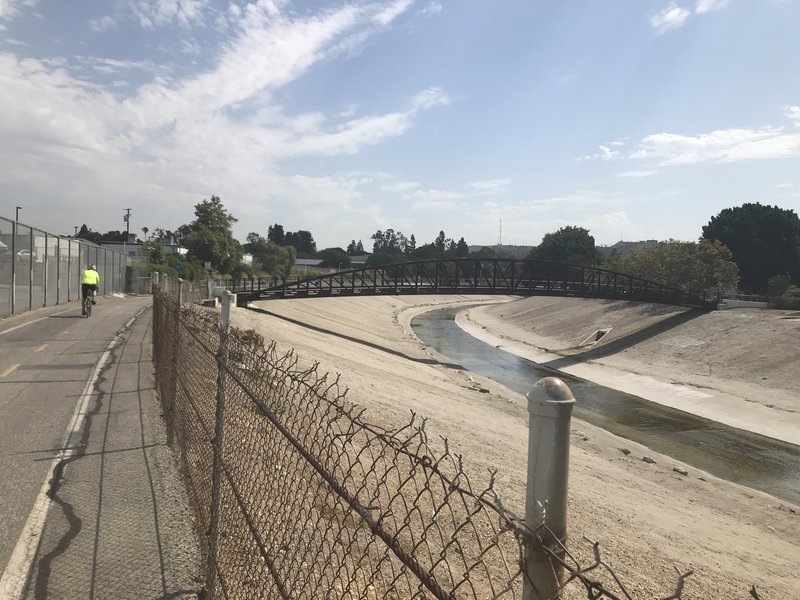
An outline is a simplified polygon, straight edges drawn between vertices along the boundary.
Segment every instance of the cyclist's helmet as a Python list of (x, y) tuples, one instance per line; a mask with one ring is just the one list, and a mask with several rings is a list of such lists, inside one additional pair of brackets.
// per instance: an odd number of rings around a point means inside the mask
[(96, 266), (95, 264), (91, 264), (90, 267), (91, 270), (96, 270)]

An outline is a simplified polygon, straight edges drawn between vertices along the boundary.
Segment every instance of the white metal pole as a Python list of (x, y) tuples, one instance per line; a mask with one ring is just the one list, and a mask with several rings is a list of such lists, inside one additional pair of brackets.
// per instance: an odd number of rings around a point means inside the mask
[(545, 547), (562, 556), (561, 546), (566, 540), (567, 503), (570, 433), (570, 419), (575, 400), (569, 388), (561, 379), (550, 377), (539, 380), (527, 395), (530, 419), (529, 424), (528, 463), (526, 504), (526, 523), (535, 535), (526, 552), (523, 600), (550, 600), (557, 597), (563, 570), (545, 551)]

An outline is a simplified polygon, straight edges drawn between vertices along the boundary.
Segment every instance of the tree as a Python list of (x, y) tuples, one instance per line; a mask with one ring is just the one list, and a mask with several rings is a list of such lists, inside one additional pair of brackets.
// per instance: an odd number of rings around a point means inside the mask
[(497, 256), (495, 250), (488, 246), (483, 246), (478, 250), (470, 253), (470, 256), (477, 258), (496, 258)]
[(178, 236), (175, 232), (161, 228), (155, 228), (153, 231), (155, 235), (151, 236), (161, 240), (164, 244), (171, 245), (176, 245), (178, 242)]
[(717, 241), (702, 240), (698, 242), (685, 242), (669, 240), (630, 253), (624, 256), (617, 254), (609, 257), (603, 267), (678, 288), (696, 290), (711, 290), (719, 292), (733, 288), (738, 284), (738, 266), (733, 262), (731, 252), (722, 244)]
[(782, 296), (792, 287), (790, 278), (784, 274), (779, 275), (775, 275), (770, 278), (767, 283), (767, 295), (771, 298), (777, 298)]
[(252, 232), (247, 235), (247, 242), (244, 246), (245, 250), (253, 256), (253, 262), (256, 267), (265, 273), (280, 278), (286, 278), (294, 265), (296, 255), (293, 247), (283, 247), (268, 240), (256, 233)]
[(195, 206), (195, 211), (196, 219), (194, 223), (197, 226), (205, 226), (211, 230), (217, 232), (230, 232), (233, 224), (238, 221), (225, 210), (220, 198), (213, 194), (209, 200), (204, 200)]
[(144, 235), (145, 241), (146, 242), (148, 238), (147, 237), (148, 231), (149, 233), (149, 228), (147, 227), (142, 227), (142, 231)]
[(794, 211), (757, 203), (746, 203), (739, 207), (724, 209), (703, 228), (703, 238), (710, 240), (718, 240), (729, 248), (741, 274), (741, 286), (744, 291), (754, 293), (765, 293), (768, 281), (774, 275), (786, 274), (794, 283), (800, 283), (800, 219)]
[(146, 256), (150, 264), (167, 264), (167, 259), (162, 240), (154, 237), (154, 238), (145, 242), (142, 248), (144, 256)]
[(276, 223), (268, 228), (268, 234), (267, 239), (272, 242), (280, 246), (286, 245), (284, 230), (283, 226)]
[(128, 242), (128, 236), (125, 231), (111, 230), (101, 235), (101, 241), (116, 242)]
[(261, 244), (267, 242), (261, 235), (255, 232), (249, 232), (246, 237), (246, 242), (243, 246), (243, 250), (248, 253), (253, 254), (259, 246)]
[(589, 265), (594, 264), (596, 257), (595, 241), (588, 230), (582, 227), (574, 226), (565, 226), (555, 232), (546, 234), (539, 246), (529, 252), (528, 258), (534, 258), (554, 261)]
[(75, 237), (86, 240), (99, 245), (102, 240), (102, 236), (99, 232), (95, 232), (90, 229), (84, 224), (83, 224)]
[(400, 230), (396, 232), (392, 229), (388, 229), (384, 231), (379, 230), (371, 236), (373, 242), (373, 253), (383, 253), (392, 254), (403, 253), (407, 246), (407, 240)]
[(213, 269), (225, 273), (232, 273), (237, 269), (242, 260), (243, 252), (242, 245), (232, 237), (232, 226), (237, 220), (226, 211), (219, 197), (212, 195), (209, 200), (204, 200), (195, 206), (195, 221), (187, 225), (182, 225), (179, 229), (179, 235), (184, 238), (183, 243), (187, 249), (189, 258), (201, 263), (210, 262)]
[(426, 260), (443, 258), (443, 251), (434, 243), (428, 243), (418, 247), (417, 248), (414, 253), (414, 258), (420, 260)]
[(348, 246), (346, 252), (348, 256), (359, 256), (364, 254), (363, 244), (360, 239), (357, 244), (353, 239)]
[(327, 248), (318, 252), (317, 257), (323, 260), (320, 266), (332, 268), (349, 268), (351, 264), (351, 259), (342, 248), (337, 247), (335, 248)]
[(444, 231), (440, 231), (439, 234), (433, 243), (434, 247), (442, 254), (445, 252), (446, 246), (446, 239)]
[(409, 255), (413, 255), (416, 250), (416, 239), (413, 233), (407, 241), (405, 248), (405, 253)]
[(459, 258), (463, 258), (469, 256), (469, 247), (463, 237), (461, 237), (456, 245), (456, 254)]
[(298, 256), (306, 258), (313, 257), (316, 253), (316, 244), (312, 234), (308, 231), (304, 230), (300, 230), (295, 233), (291, 232), (287, 232), (285, 235), (285, 245), (289, 246), (293, 246), (296, 250)]

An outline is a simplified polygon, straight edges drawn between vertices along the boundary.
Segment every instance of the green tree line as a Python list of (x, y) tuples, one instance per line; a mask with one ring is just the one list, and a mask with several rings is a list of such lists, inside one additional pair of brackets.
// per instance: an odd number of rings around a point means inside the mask
[[(685, 289), (725, 291), (739, 290), (747, 293), (779, 295), (800, 283), (800, 220), (794, 211), (757, 203), (725, 209), (710, 218), (697, 241), (661, 240), (626, 254), (601, 252), (589, 230), (579, 226), (566, 226), (547, 234), (530, 251), (528, 258), (597, 266)], [(173, 271), (174, 264), (181, 263), (183, 277), (192, 278), (205, 273), (205, 264), (210, 263), (214, 272), (237, 278), (262, 276), (288, 278), (298, 258), (317, 258), (323, 267), (350, 268), (353, 257), (367, 255), (367, 266), (433, 259), (474, 257), (485, 258), (499, 255), (491, 247), (483, 247), (473, 254), (464, 238), (450, 238), (442, 231), (431, 241), (419, 244), (414, 234), (407, 236), (395, 229), (378, 230), (370, 236), (371, 252), (367, 252), (361, 240), (352, 240), (345, 248), (331, 247), (318, 250), (312, 233), (307, 230), (287, 231), (279, 222), (269, 226), (265, 236), (255, 232), (249, 233), (244, 244), (233, 238), (232, 227), (238, 220), (227, 211), (219, 197), (214, 195), (194, 206), (194, 220), (172, 231), (156, 227), (150, 237), (148, 228), (143, 228), (145, 253), (153, 270)], [(84, 224), (76, 236), (97, 243), (104, 241), (125, 241), (126, 232), (95, 233)], [(182, 257), (172, 250), (177, 246), (186, 248)], [(243, 263), (245, 253), (252, 255), (252, 264)]]

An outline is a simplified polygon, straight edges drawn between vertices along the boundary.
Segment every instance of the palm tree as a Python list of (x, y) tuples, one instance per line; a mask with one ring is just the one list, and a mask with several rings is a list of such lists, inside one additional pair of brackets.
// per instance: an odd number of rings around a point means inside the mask
[(147, 235), (149, 231), (149, 228), (147, 227), (142, 227), (142, 230), (144, 234), (145, 238), (145, 243), (147, 240)]

